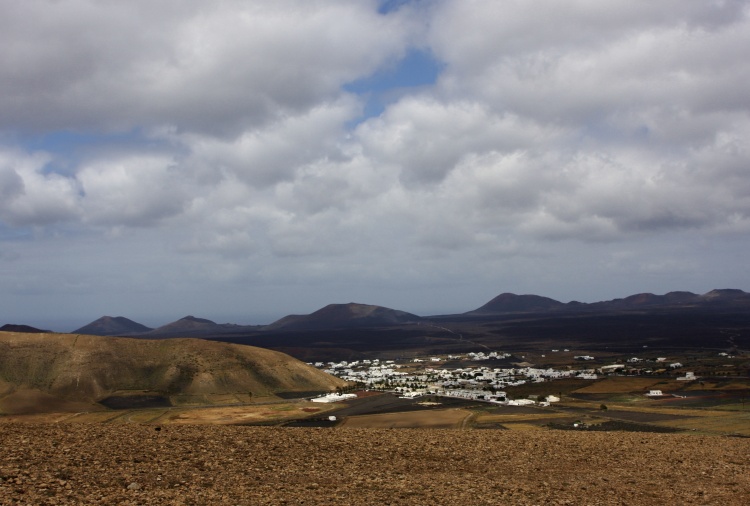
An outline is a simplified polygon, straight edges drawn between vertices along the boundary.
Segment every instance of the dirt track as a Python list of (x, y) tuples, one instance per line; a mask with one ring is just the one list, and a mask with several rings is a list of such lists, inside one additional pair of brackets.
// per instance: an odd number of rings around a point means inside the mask
[(519, 434), (510, 431), (306, 429), (217, 426), (163, 426), (146, 425), (46, 424), (0, 424), (0, 504), (466, 504), (711, 504), (750, 504), (750, 439), (664, 434), (544, 432)]

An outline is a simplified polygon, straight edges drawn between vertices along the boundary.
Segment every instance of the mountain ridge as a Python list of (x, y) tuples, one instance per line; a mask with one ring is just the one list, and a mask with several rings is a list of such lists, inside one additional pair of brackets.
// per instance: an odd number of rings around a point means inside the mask
[(645, 292), (611, 300), (588, 303), (573, 301), (565, 303), (546, 297), (535, 295), (518, 295), (510, 293), (502, 293), (481, 307), (462, 314), (467, 316), (478, 315), (554, 312), (567, 311), (603, 311), (634, 310), (646, 308), (659, 308), (676, 307), (734, 305), (738, 304), (750, 308), (750, 294), (739, 289), (715, 289), (703, 294), (697, 294), (686, 291), (674, 291), (661, 295)]
[[(478, 308), (459, 314), (422, 316), (381, 306), (351, 302), (346, 304), (329, 304), (309, 314), (289, 314), (267, 325), (241, 325), (229, 323), (218, 324), (208, 319), (200, 318), (190, 315), (153, 329), (123, 317), (102, 317), (72, 332), (76, 334), (157, 338), (236, 334), (251, 332), (356, 327), (366, 327), (395, 325), (450, 316), (477, 317), (531, 313), (558, 313), (642, 310), (673, 307), (678, 308), (701, 307), (716, 308), (733, 306), (750, 309), (750, 294), (740, 289), (715, 289), (703, 294), (697, 294), (686, 291), (674, 291), (661, 295), (645, 292), (605, 301), (587, 303), (576, 301), (564, 303), (548, 297), (530, 294), (519, 295), (507, 292), (502, 293)], [(116, 327), (114, 323), (129, 322), (127, 326)]]
[(7, 332), (30, 333), (50, 333), (53, 331), (40, 329), (28, 325), (10, 324), (6, 324), (0, 327), (0, 331)]

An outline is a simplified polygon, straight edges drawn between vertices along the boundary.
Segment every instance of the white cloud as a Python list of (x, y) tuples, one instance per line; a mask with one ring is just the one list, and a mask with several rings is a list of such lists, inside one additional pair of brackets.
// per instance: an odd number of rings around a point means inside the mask
[(408, 97), (395, 104), (380, 118), (362, 125), (358, 131), (366, 154), (378, 162), (400, 167), (403, 181), (409, 183), (439, 182), (462, 162), (462, 158), (492, 151), (512, 151), (537, 148), (537, 146), (555, 144), (562, 133), (555, 125), (542, 125), (511, 114), (493, 114), (479, 102), (466, 100), (455, 102), (444, 102), (428, 97)]
[(175, 125), (178, 129), (226, 134), (259, 125), (289, 113), (300, 113), (336, 96), (344, 83), (374, 71), (379, 65), (403, 52), (410, 22), (405, 14), (396, 13), (386, 17), (377, 15), (374, 2), (285, 0), (254, 2), (231, 1), (218, 3), (192, 2), (159, 3), (136, 1), (116, 4), (91, 1), (57, 2), (33, 0), (3, 7), (0, 18), (0, 65), (5, 69), (0, 80), (2, 88), (0, 128), (49, 129), (126, 129), (148, 125)]
[(49, 225), (74, 219), (78, 216), (78, 190), (75, 181), (57, 174), (45, 172), (45, 167), (50, 158), (41, 154), (29, 155), (15, 151), (0, 150), (0, 219), (12, 226), (24, 227)]
[(187, 134), (176, 136), (176, 140), (185, 146), (190, 152), (190, 162), (208, 173), (230, 173), (250, 185), (257, 187), (271, 186), (275, 183), (293, 178), (300, 167), (329, 157), (338, 158), (339, 143), (346, 121), (357, 114), (358, 106), (352, 99), (345, 97), (334, 103), (322, 103), (300, 115), (287, 115), (264, 127), (245, 130), (229, 140), (206, 135)]
[(689, 111), (693, 117), (714, 110), (733, 110), (747, 107), (741, 83), (750, 75), (750, 63), (736, 59), (738, 48), (748, 46), (750, 32), (747, 28), (748, 9), (746, 2), (610, 2), (606, 3), (586, 1), (562, 4), (558, 2), (513, 2), (500, 5), (493, 2), (444, 3), (433, 24), (432, 43), (438, 56), (449, 63), (443, 86), (452, 94), (481, 96), (488, 106), (545, 121), (571, 123), (580, 127), (587, 122), (606, 122), (641, 109), (654, 107)]
[(152, 225), (166, 218), (180, 213), (186, 205), (188, 197), (185, 180), (170, 157), (136, 155), (112, 160), (100, 160), (82, 167), (77, 176), (84, 194), (83, 205), (86, 221), (93, 224), (136, 226)]
[[(648, 260), (652, 250), (668, 256), (700, 237), (700, 253), (713, 241), (727, 244), (750, 229), (750, 101), (744, 88), (750, 79), (750, 62), (741, 51), (750, 45), (750, 13), (747, 1), (506, 1), (418, 2), (383, 17), (376, 1), (306, 0), (199, 2), (47, 2), (31, 0), (0, 6), (0, 140), (0, 232), (33, 228), (51, 231), (27, 242), (31, 249), (74, 234), (106, 243), (85, 257), (98, 270), (146, 248), (154, 254), (132, 263), (134, 285), (213, 286), (262, 286), (306, 284), (359, 293), (365, 285), (403, 293), (405, 286), (508, 283), (534, 292), (533, 279), (562, 293), (567, 282), (581, 287), (579, 263), (623, 284), (641, 276), (662, 275), (676, 282), (690, 269), (723, 278), (699, 252), (681, 262)], [(435, 55), (444, 65), (435, 86), (398, 89), (380, 116), (361, 120), (366, 97), (344, 91), (345, 84), (366, 78), (415, 48)], [(62, 286), (108, 287), (78, 267), (57, 271), (50, 265), (48, 275)], [(45, 255), (28, 260), (11, 233), (2, 257), (37, 272)], [(83, 256), (80, 248), (70, 246), (58, 253), (72, 266)], [(74, 133), (70, 146), (53, 142), (59, 133)], [(627, 261), (606, 263), (620, 251), (630, 252)], [(13, 279), (23, 289), (23, 274)]]

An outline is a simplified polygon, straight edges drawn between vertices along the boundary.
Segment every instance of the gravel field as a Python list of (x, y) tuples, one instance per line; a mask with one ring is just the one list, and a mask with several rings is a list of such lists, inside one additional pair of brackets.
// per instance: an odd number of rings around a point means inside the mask
[(750, 439), (677, 434), (546, 432), (516, 433), (512, 431), (399, 429), (395, 430), (277, 428), (199, 425), (191, 426), (2, 423), (0, 427), (0, 504), (67, 504), (178, 505), (345, 504), (462, 505), (531, 504), (699, 504), (750, 505)]

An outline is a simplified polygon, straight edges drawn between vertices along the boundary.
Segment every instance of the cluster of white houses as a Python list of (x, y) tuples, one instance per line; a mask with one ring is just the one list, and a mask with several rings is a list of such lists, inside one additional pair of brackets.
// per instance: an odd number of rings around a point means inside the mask
[[(325, 364), (319, 362), (314, 365), (337, 377), (360, 384), (365, 388), (395, 391), (406, 397), (415, 397), (432, 394), (436, 395), (514, 404), (531, 402), (526, 399), (516, 401), (509, 399), (504, 391), (505, 387), (521, 385), (532, 382), (536, 383), (565, 378), (597, 379), (597, 373), (592, 369), (567, 370), (545, 369), (530, 367), (496, 368), (485, 366), (453, 369), (434, 367), (444, 359), (433, 357), (428, 359), (415, 359), (411, 362), (427, 362), (423, 369), (407, 372), (405, 365), (397, 364), (393, 361), (367, 360), (350, 362), (344, 361), (336, 363), (332, 362)], [(485, 360), (489, 358), (508, 358), (508, 354), (493, 353), (469, 354), (468, 358), (474, 360)], [(547, 400), (554, 402), (557, 398)], [(464, 357), (448, 357), (452, 359)]]
[[(433, 357), (412, 359), (408, 363), (400, 364), (393, 360), (367, 360), (318, 363), (313, 365), (331, 374), (369, 389), (379, 389), (397, 392), (404, 397), (418, 397), (424, 395), (437, 395), (511, 404), (531, 402), (526, 399), (513, 400), (508, 398), (504, 390), (509, 387), (568, 378), (595, 380), (601, 375), (624, 373), (626, 364), (614, 364), (585, 369), (568, 369), (538, 368), (521, 364), (511, 368), (480, 365), (463, 368), (442, 368), (438, 365), (446, 360), (462, 360), (481, 361), (510, 358), (510, 354), (498, 352), (478, 352), (461, 356)], [(691, 371), (676, 379), (688, 381), (697, 379)], [(676, 362), (667, 365), (672, 369), (681, 368), (682, 364)], [(593, 360), (590, 355), (574, 357), (580, 360)], [(634, 357), (626, 362), (635, 363), (645, 360)], [(548, 401), (554, 402), (559, 399), (548, 396)], [(666, 362), (665, 358), (660, 357), (655, 362)]]

